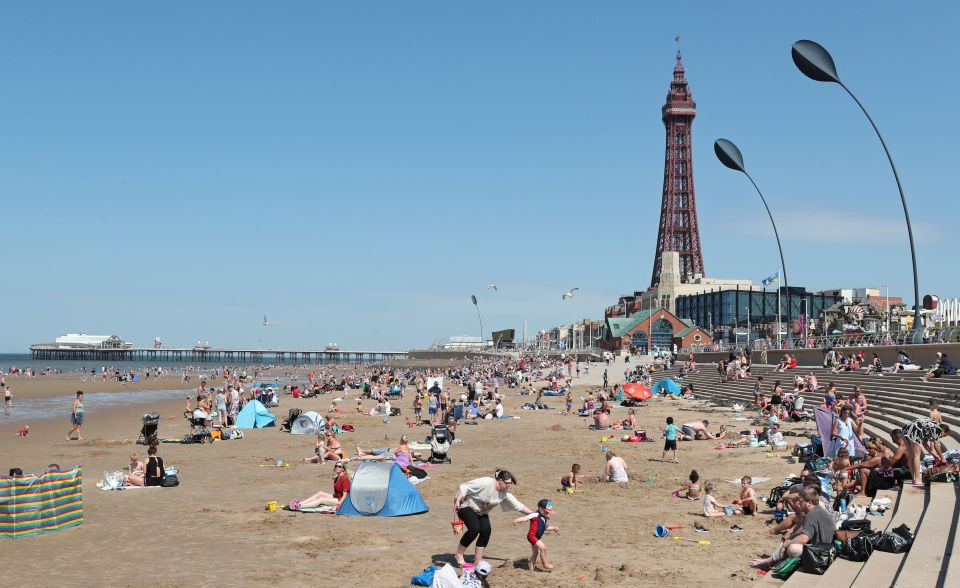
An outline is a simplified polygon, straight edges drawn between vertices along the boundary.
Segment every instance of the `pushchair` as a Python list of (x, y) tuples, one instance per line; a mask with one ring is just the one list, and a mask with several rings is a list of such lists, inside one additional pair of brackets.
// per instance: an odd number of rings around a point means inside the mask
[(798, 396), (794, 399), (784, 403), (784, 410), (787, 412), (789, 420), (798, 422), (810, 420), (813, 416), (803, 408), (804, 404), (804, 399), (802, 396)]
[(160, 418), (157, 413), (148, 413), (143, 415), (142, 420), (142, 426), (137, 444), (150, 446), (158, 444), (158, 426)]
[(190, 432), (181, 440), (182, 444), (213, 442), (213, 438), (210, 433), (210, 429), (207, 425), (207, 419), (196, 417), (189, 411), (184, 411), (184, 417), (190, 424)]
[(444, 424), (437, 424), (433, 426), (431, 438), (430, 437), (431, 454), (429, 460), (432, 464), (451, 463), (451, 459), (447, 455), (449, 451), (451, 442), (451, 435), (448, 427)]
[(280, 430), (281, 432), (290, 431), (295, 420), (301, 415), (303, 411), (298, 408), (290, 408), (288, 411), (288, 415), (286, 419), (282, 422)]

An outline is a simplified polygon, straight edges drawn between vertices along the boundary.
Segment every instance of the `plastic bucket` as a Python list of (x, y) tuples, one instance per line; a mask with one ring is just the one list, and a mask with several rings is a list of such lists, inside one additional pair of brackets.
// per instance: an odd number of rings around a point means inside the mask
[(654, 530), (655, 537), (662, 538), (669, 536), (670, 532), (668, 528), (662, 525), (657, 525)]
[(462, 520), (458, 520), (450, 523), (452, 527), (454, 535), (461, 535), (464, 530), (464, 524)]
[(266, 503), (266, 510), (269, 511), (276, 511), (277, 506), (277, 502), (275, 501), (270, 501)]

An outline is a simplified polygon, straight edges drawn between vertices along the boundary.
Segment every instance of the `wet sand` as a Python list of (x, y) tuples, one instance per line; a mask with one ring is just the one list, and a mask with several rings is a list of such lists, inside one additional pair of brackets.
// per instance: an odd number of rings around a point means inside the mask
[[(560, 477), (574, 461), (580, 463), (589, 479), (602, 472), (601, 432), (586, 430), (586, 419), (550, 411), (521, 411), (518, 406), (531, 399), (509, 392), (506, 412), (522, 418), (460, 426), (450, 454), (454, 463), (428, 468), (430, 479), (418, 486), (430, 512), (401, 518), (345, 517), (264, 510), (269, 499), (284, 503), (332, 486), (332, 466), (296, 463), (313, 452), (314, 439), (281, 433), (278, 428), (245, 431), (245, 439), (202, 445), (161, 444), (160, 453), (166, 464), (180, 468), (180, 487), (103, 492), (94, 486), (105, 470), (123, 470), (132, 451), (145, 455), (145, 447), (135, 445), (143, 412), (161, 413), (160, 437), (181, 438), (188, 430), (181, 398), (147, 405), (91, 409), (84, 427), (85, 442), (67, 442), (69, 404), (57, 418), (32, 422), (28, 439), (16, 437), (17, 421), (0, 426), (0, 465), (38, 472), (51, 463), (84, 466), (84, 524), (52, 534), (5, 541), (1, 546), (5, 561), (17, 561), (17, 585), (40, 586), (53, 584), (141, 586), (145, 583), (167, 586), (276, 584), (286, 586), (409, 586), (411, 576), (435, 559), (451, 560), (457, 541), (451, 530), (452, 502), (459, 483), (506, 467), (520, 479), (514, 495), (528, 506), (549, 497), (557, 509), (552, 520), (562, 532), (544, 537), (556, 569), (551, 573), (526, 571), (526, 528), (510, 526), (514, 513), (492, 512), (493, 535), (485, 557), (494, 565), (491, 586), (739, 585), (759, 578), (746, 562), (774, 548), (778, 540), (766, 534), (764, 518), (732, 517), (708, 520), (699, 517), (700, 503), (670, 497), (695, 466), (702, 481), (717, 480), (723, 504), (737, 497), (738, 486), (725, 482), (746, 474), (772, 478), (756, 487), (761, 495), (797, 467), (760, 449), (715, 449), (715, 441), (680, 443), (680, 465), (658, 462), (663, 443), (608, 443), (628, 464), (631, 481), (625, 485), (588, 483), (581, 494), (558, 493)], [(423, 441), (429, 427), (406, 428), (405, 417), (412, 415), (412, 397), (393, 403), (404, 412), (385, 424), (382, 418), (347, 413), (339, 416), (358, 430), (341, 436), (345, 448), (395, 446), (401, 433)], [(679, 423), (709, 417), (712, 430), (722, 423), (741, 429), (732, 414), (696, 401), (653, 400), (636, 410), (640, 425), (655, 436), (669, 414)], [(325, 413), (333, 394), (311, 399), (285, 399), (272, 411), (280, 422), (291, 406)], [(653, 537), (656, 524), (685, 525), (675, 535), (712, 541), (710, 546)], [(38, 384), (37, 394), (70, 394), (78, 382), (49, 383)], [(32, 393), (25, 382), (7, 379), (18, 399)], [(623, 363), (610, 367), (611, 382), (622, 381)], [(280, 457), (293, 465), (287, 468), (261, 467)], [(602, 367), (595, 366), (585, 381), (598, 382)], [(694, 533), (694, 521), (707, 525), (709, 534)], [(547, 398), (550, 407), (562, 408), (562, 398)], [(612, 417), (625, 419), (626, 409), (616, 408)], [(746, 529), (739, 534), (728, 529), (735, 522)], [(795, 425), (787, 429), (809, 430), (810, 425)], [(346, 401), (341, 405), (352, 411), (356, 402)], [(577, 387), (575, 400), (588, 389)]]

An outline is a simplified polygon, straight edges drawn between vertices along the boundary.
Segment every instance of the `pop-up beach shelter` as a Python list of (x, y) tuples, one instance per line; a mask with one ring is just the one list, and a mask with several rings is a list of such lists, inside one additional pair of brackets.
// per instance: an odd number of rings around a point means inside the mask
[(409, 482), (401, 469), (396, 463), (365, 461), (360, 464), (353, 477), (348, 495), (336, 512), (339, 515), (372, 516), (402, 516), (428, 512), (428, 507), (415, 487)]
[(60, 471), (46, 471), (39, 475), (13, 476), (0, 476), (0, 537), (15, 538), (57, 531), (83, 523), (82, 476), (82, 468), (78, 466), (71, 469)]
[(296, 418), (290, 426), (290, 433), (296, 435), (315, 435), (326, 431), (326, 422), (323, 416), (313, 411), (307, 411)]
[(654, 394), (660, 394), (664, 391), (678, 396), (681, 392), (680, 386), (673, 380), (669, 378), (665, 378), (658, 381), (654, 385), (652, 390)]
[(236, 428), (244, 429), (259, 428), (274, 426), (275, 422), (275, 418), (261, 402), (257, 400), (250, 400), (244, 407), (237, 416), (236, 423)]

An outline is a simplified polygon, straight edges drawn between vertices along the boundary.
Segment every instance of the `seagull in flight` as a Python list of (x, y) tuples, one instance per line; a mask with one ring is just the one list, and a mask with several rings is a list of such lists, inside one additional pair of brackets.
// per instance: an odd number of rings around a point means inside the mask
[(270, 325), (270, 323), (268, 320), (266, 315), (264, 315), (262, 325), (265, 326), (265, 327)]
[(496, 284), (494, 283), (493, 283), (487, 286), (488, 291), (489, 289), (493, 289), (494, 291), (498, 291), (498, 288)]
[(563, 294), (562, 296), (562, 300), (566, 300), (573, 297), (575, 292), (579, 290), (579, 288), (573, 288)]

